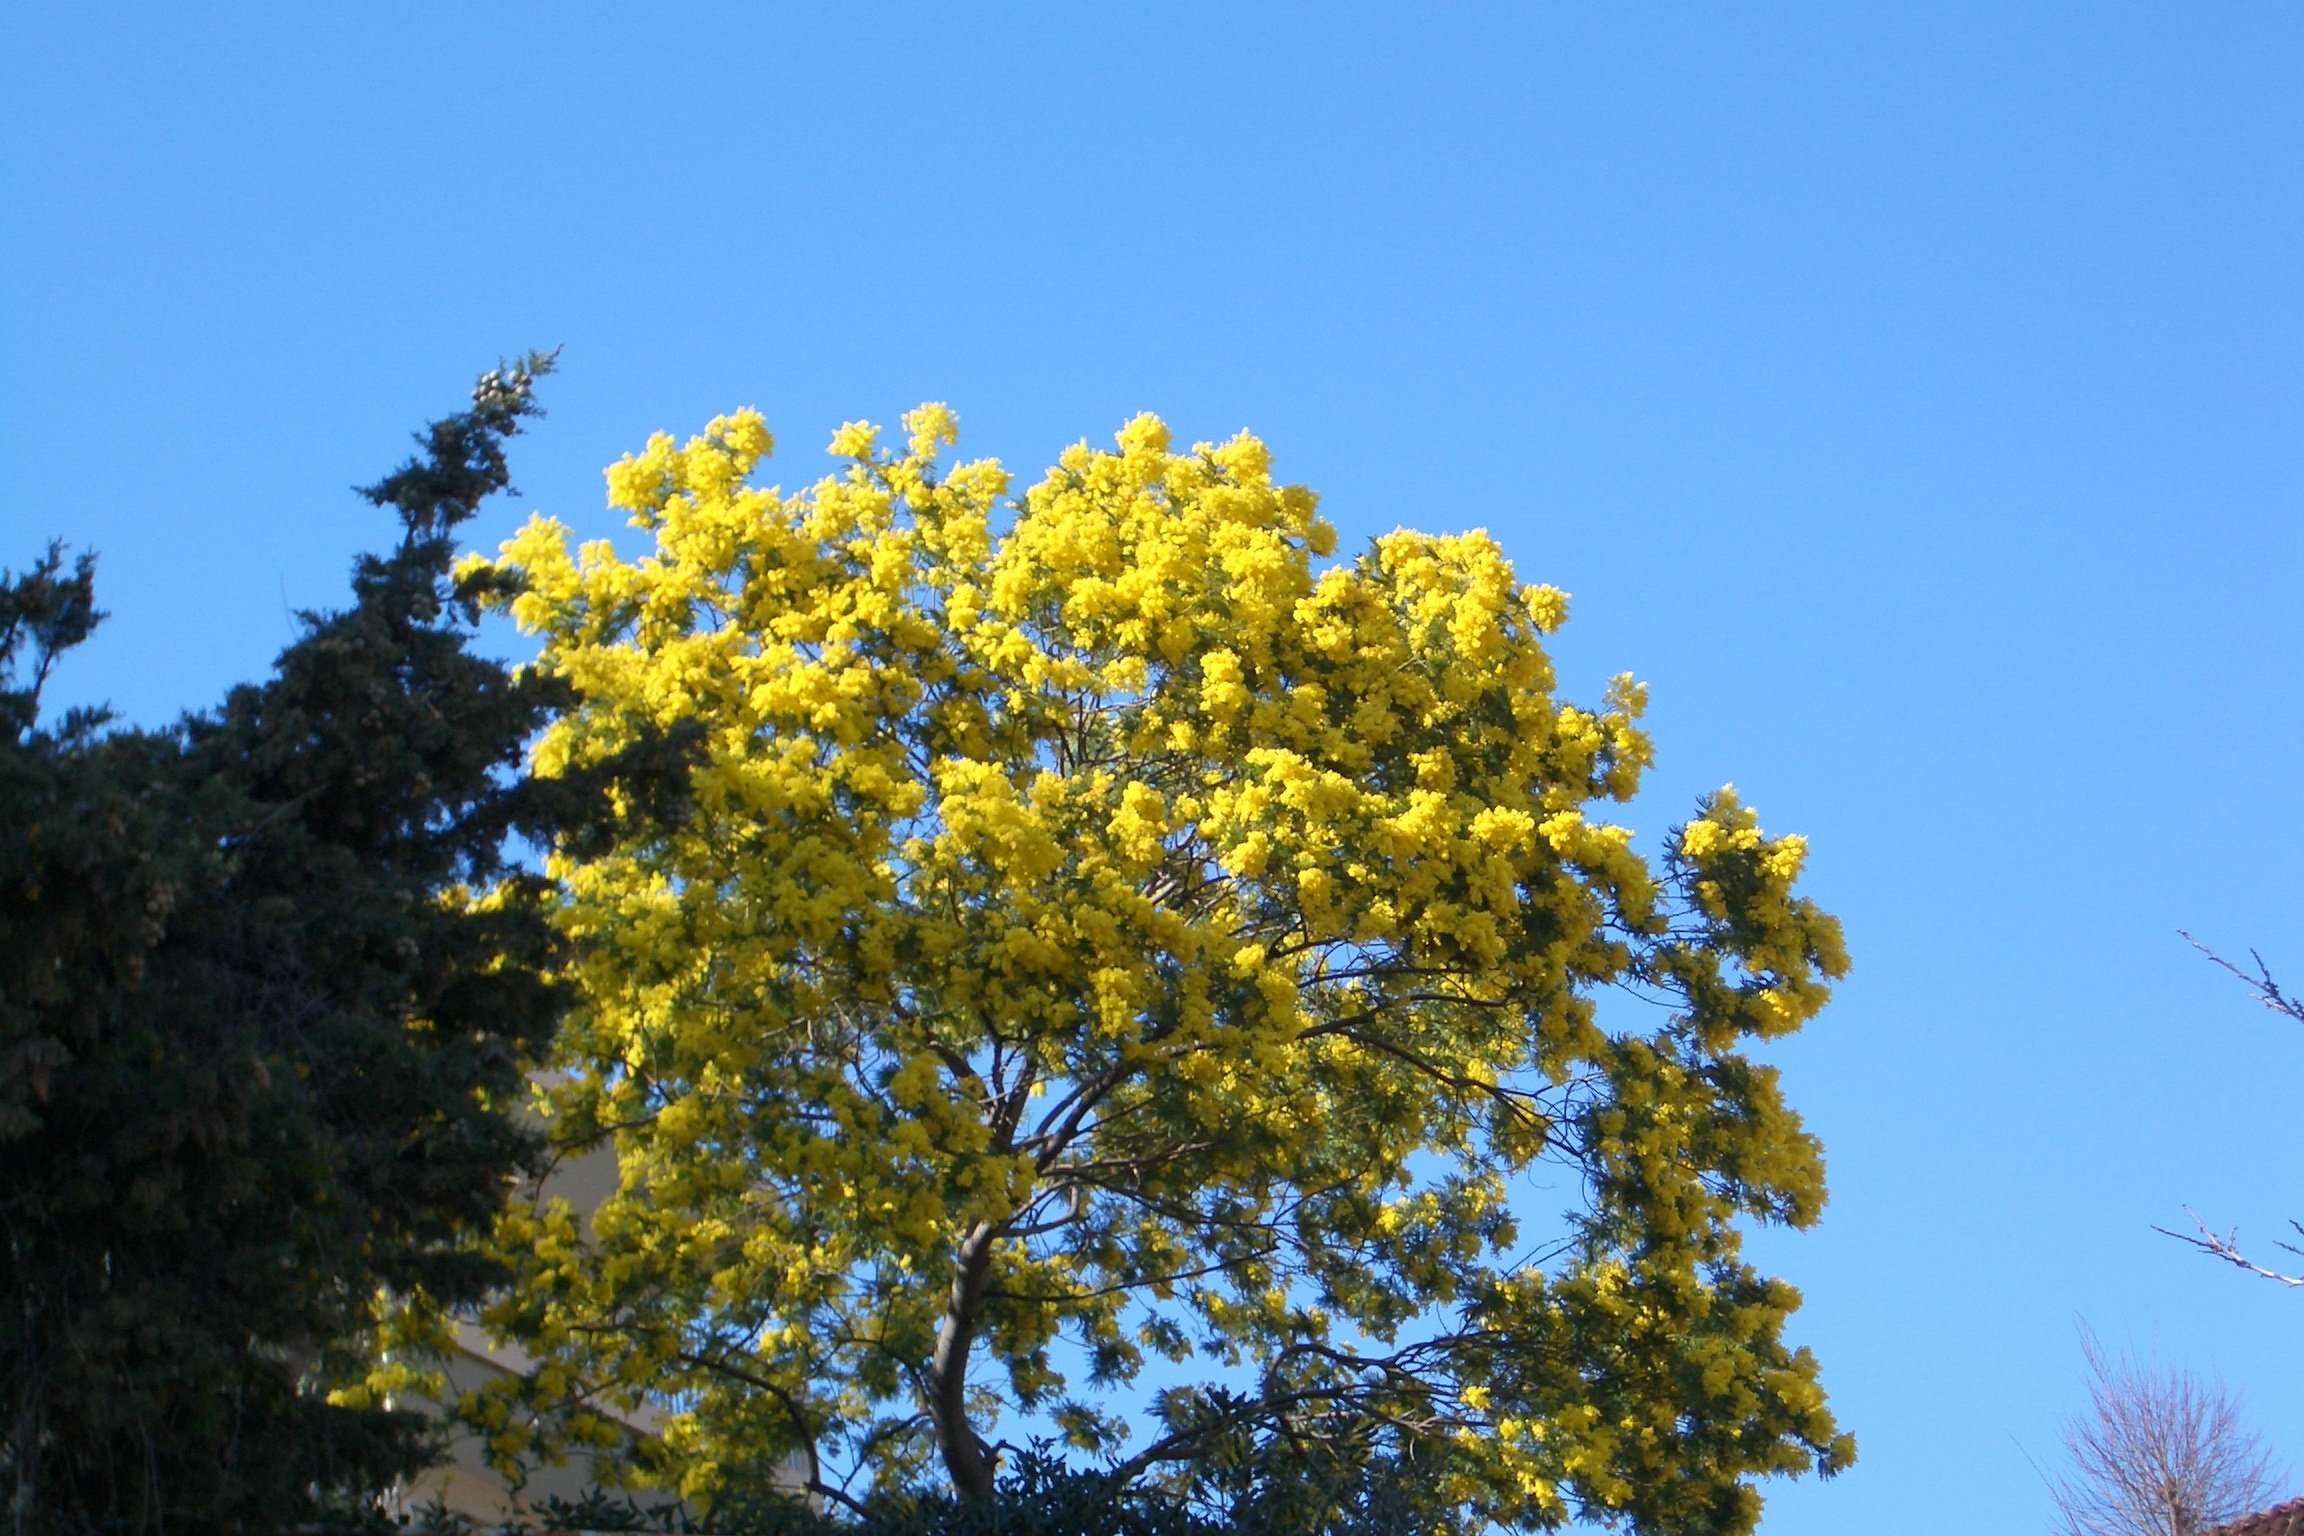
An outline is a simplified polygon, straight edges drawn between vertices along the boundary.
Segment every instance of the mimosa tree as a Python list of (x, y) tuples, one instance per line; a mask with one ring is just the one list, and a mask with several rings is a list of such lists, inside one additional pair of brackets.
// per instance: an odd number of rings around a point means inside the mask
[[(1191, 1482), (1260, 1458), (1413, 1465), (1465, 1519), (1544, 1528), (1581, 1515), (1672, 1534), (1750, 1530), (1758, 1477), (1848, 1464), (1809, 1355), (1781, 1338), (1797, 1293), (1740, 1256), (1740, 1222), (1812, 1223), (1825, 1200), (1819, 1150), (1746, 1047), (1808, 1021), (1846, 965), (1836, 922), (1792, 891), (1804, 854), (1722, 790), (1649, 861), (1595, 808), (1632, 797), (1652, 753), (1629, 678), (1592, 709), (1560, 701), (1542, 638), (1566, 618), (1562, 593), (1521, 583), (1491, 537), (1393, 532), (1342, 562), (1309, 490), (1277, 483), (1255, 438), (1175, 452), (1160, 421), (1139, 416), (1108, 453), (1077, 445), (1020, 498), (996, 462), (942, 464), (955, 419), (926, 406), (897, 451), (856, 423), (833, 439), (842, 470), (798, 494), (754, 485), (771, 436), (754, 413), (721, 418), (683, 447), (662, 436), (610, 471), (611, 497), (656, 546), (636, 562), (533, 521), (486, 576), (577, 702), (536, 748), (540, 774), (572, 773), (675, 730), (700, 743), (683, 815), (627, 818), (615, 843), (552, 857), (581, 1000), (548, 1098), (555, 1138), (572, 1151), (613, 1137), (623, 1186), (597, 1213), (535, 1209), (502, 1234), (525, 1272), (492, 1321), (540, 1362), (516, 1395), (466, 1404), (511, 1454), (545, 1430), (612, 1442), (598, 1408), (650, 1405), (662, 1429), (632, 1447), (637, 1475), (707, 1497), (788, 1465), (838, 1497), (938, 1477), (967, 1498), (989, 1494), (1004, 1447), (1053, 1433), (1123, 1477)], [(1599, 1013), (1611, 989), (1668, 1005)]]

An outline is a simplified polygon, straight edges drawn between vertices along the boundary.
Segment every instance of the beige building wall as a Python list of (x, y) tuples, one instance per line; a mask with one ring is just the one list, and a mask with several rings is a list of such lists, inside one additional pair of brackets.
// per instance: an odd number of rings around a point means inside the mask
[[(590, 1455), (572, 1455), (564, 1465), (532, 1464), (526, 1470), (526, 1479), (517, 1491), (489, 1465), (482, 1438), (462, 1429), (452, 1438), (450, 1460), (412, 1481), (398, 1499), (406, 1513), (439, 1504), (484, 1530), (527, 1516), (543, 1500), (554, 1497), (574, 1502), (599, 1482)], [(530, 1362), (515, 1348), (489, 1345), (477, 1330), (465, 1325), (459, 1327), (459, 1351), (445, 1367), (451, 1399), (506, 1374), (524, 1372)]]
[[(485, 1529), (528, 1515), (533, 1505), (547, 1498), (576, 1500), (598, 1484), (592, 1457), (578, 1452), (561, 1465), (532, 1464), (517, 1491), (490, 1466), (481, 1436), (461, 1428), (452, 1436), (450, 1460), (411, 1482), (398, 1497), (404, 1513), (438, 1504)], [(492, 1343), (475, 1324), (457, 1323), (457, 1352), (445, 1365), (449, 1403), (497, 1378), (528, 1373), (535, 1363), (516, 1345)], [(565, 1198), (581, 1216), (588, 1236), (591, 1214), (617, 1189), (618, 1167), (613, 1147), (605, 1147), (555, 1166), (528, 1196), (536, 1202)], [(653, 1429), (652, 1414), (623, 1416), (627, 1427), (637, 1433)]]
[[(482, 1438), (462, 1429), (453, 1437), (451, 1459), (410, 1483), (401, 1496), (403, 1511), (412, 1512), (438, 1502), (483, 1530), (526, 1515), (533, 1504), (549, 1497), (574, 1501), (598, 1484), (591, 1455), (572, 1454), (565, 1465), (532, 1465), (517, 1491), (489, 1465)], [(619, 1167), (613, 1146), (603, 1146), (585, 1155), (556, 1164), (527, 1196), (538, 1203), (564, 1198), (580, 1216), (587, 1239), (591, 1234), (591, 1216), (619, 1187)], [(492, 1343), (478, 1327), (468, 1322), (457, 1324), (457, 1354), (447, 1363), (448, 1401), (505, 1375), (525, 1375), (535, 1364), (518, 1346)], [(808, 1482), (805, 1458), (795, 1456), (782, 1479), (798, 1494)], [(617, 1416), (635, 1434), (653, 1432), (656, 1417), (644, 1411)]]

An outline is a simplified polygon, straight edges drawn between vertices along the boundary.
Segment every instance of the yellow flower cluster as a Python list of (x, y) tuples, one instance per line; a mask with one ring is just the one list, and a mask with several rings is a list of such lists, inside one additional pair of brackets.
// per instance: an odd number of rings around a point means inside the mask
[[(635, 1451), (633, 1474), (707, 1497), (790, 1462), (901, 1483), (936, 1465), (965, 1493), (982, 1488), (1002, 1415), (1044, 1412), (1080, 1446), (1125, 1455), (1127, 1432), (1058, 1369), (1060, 1340), (1085, 1350), (1099, 1383), (1129, 1380), (1149, 1354), (1210, 1362), (1234, 1394), (1166, 1393), (1163, 1432), (1174, 1446), (1279, 1444), (1307, 1421), (1381, 1427), (1447, 1457), (1449, 1493), (1490, 1520), (1545, 1527), (1580, 1508), (1656, 1530), (1747, 1528), (1753, 1476), (1847, 1460), (1806, 1358), (1780, 1342), (1794, 1295), (1740, 1260), (1738, 1219), (1812, 1220), (1823, 1200), (1818, 1151), (1740, 1044), (1811, 1018), (1845, 965), (1833, 920), (1790, 892), (1804, 854), (1723, 792), (1650, 863), (1596, 807), (1632, 798), (1651, 755), (1640, 687), (1622, 678), (1594, 710), (1559, 701), (1543, 638), (1566, 620), (1562, 593), (1521, 583), (1490, 536), (1391, 532), (1344, 561), (1310, 491), (1274, 481), (1268, 449), (1249, 435), (1179, 451), (1155, 417), (1128, 422), (1109, 452), (1078, 444), (1018, 498), (996, 462), (942, 463), (957, 423), (931, 405), (907, 417), (902, 452), (851, 422), (831, 442), (842, 469), (797, 494), (754, 484), (772, 439), (756, 414), (726, 416), (683, 445), (661, 435), (609, 472), (610, 497), (655, 544), (636, 562), (535, 520), (493, 562), (512, 613), (577, 702), (535, 749), (544, 773), (587, 771), (654, 737), (697, 743), (681, 815), (631, 817), (618, 845), (552, 855), (580, 1003), (546, 1107), (564, 1145), (615, 1137), (623, 1186), (586, 1224), (564, 1208), (521, 1213), (502, 1234), (521, 1280), (492, 1319), (546, 1364), (516, 1395), (541, 1427), (595, 1404), (652, 1405), (665, 1428)], [(1534, 1167), (1551, 1159), (1575, 1174), (1554, 1274), (1514, 1259)], [(1659, 990), (1678, 1004), (1645, 1034), (1603, 1030), (1594, 999), (1611, 986)]]

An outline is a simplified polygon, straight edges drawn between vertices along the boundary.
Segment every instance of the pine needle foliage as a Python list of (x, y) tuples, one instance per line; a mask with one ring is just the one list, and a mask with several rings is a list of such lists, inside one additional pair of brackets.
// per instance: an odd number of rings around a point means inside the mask
[(471, 649), (477, 611), (451, 578), (456, 529), (507, 482), (506, 443), (536, 411), (532, 388), (551, 360), (537, 355), (483, 377), (468, 408), (431, 425), (410, 462), (363, 494), (398, 520), (397, 545), (357, 562), (349, 607), (307, 615), (268, 678), (165, 730), (116, 729), (86, 711), (43, 727), (38, 696), (58, 657), (95, 629), (94, 562), (55, 550), (0, 586), (0, 1489), (17, 1532), (280, 1529), (387, 1484), (436, 1452), (426, 1419), (364, 1395), (382, 1292), (453, 1304), (476, 1300), (499, 1271), (476, 1246), (537, 1148), (516, 1120), (525, 1058), (545, 1044), (561, 1010), (547, 973), (559, 946), (539, 907), (540, 882), (507, 862), (512, 834), (550, 838), (572, 791), (538, 792), (520, 773), (522, 749), (546, 719), (553, 692)]

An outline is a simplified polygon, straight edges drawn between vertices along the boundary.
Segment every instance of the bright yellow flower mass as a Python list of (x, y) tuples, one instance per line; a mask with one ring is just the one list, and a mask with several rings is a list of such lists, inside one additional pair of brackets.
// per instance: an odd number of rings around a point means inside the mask
[[(1521, 582), (1491, 537), (1393, 532), (1343, 561), (1308, 489), (1274, 482), (1268, 449), (1249, 435), (1179, 453), (1155, 417), (1128, 422), (1111, 452), (1077, 445), (1019, 498), (996, 462), (943, 463), (958, 424), (934, 404), (907, 416), (901, 452), (852, 422), (831, 443), (844, 468), (798, 494), (754, 484), (772, 440), (757, 414), (724, 416), (683, 446), (663, 435), (609, 472), (610, 497), (655, 544), (636, 562), (536, 520), (492, 567), (575, 704), (536, 749), (548, 774), (602, 762), (652, 733), (689, 732), (697, 747), (683, 816), (630, 816), (622, 841), (552, 856), (580, 999), (548, 1107), (565, 1146), (614, 1137), (623, 1186), (585, 1230), (565, 1207), (523, 1212), (503, 1234), (522, 1274), (491, 1322), (546, 1363), (519, 1406), (540, 1432), (600, 1404), (651, 1404), (664, 1429), (634, 1449), (635, 1475), (708, 1497), (797, 1459), (822, 1484), (943, 1478), (968, 1495), (990, 1486), (999, 1439), (1036, 1421), (1136, 1475), (1184, 1479), (1227, 1458), (1370, 1446), (1417, 1458), (1478, 1518), (1543, 1528), (1585, 1511), (1653, 1532), (1749, 1530), (1757, 1476), (1847, 1462), (1808, 1355), (1780, 1339), (1796, 1294), (1740, 1258), (1739, 1219), (1808, 1224), (1824, 1200), (1819, 1151), (1744, 1045), (1812, 1018), (1846, 965), (1835, 921), (1792, 892), (1804, 852), (1722, 791), (1649, 862), (1604, 808), (1632, 797), (1652, 753), (1629, 678), (1592, 709), (1559, 701), (1542, 637), (1566, 620), (1563, 594)], [(1111, 1404), (1159, 1356), (1157, 1415), (1131, 1426)], [(1669, 1003), (1603, 1021), (1595, 1001), (1615, 988)]]

